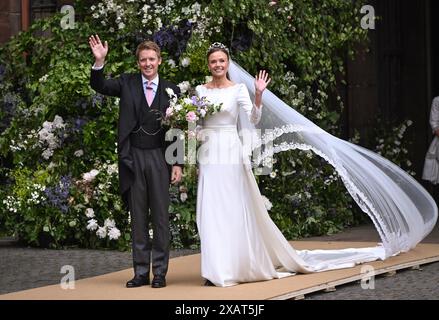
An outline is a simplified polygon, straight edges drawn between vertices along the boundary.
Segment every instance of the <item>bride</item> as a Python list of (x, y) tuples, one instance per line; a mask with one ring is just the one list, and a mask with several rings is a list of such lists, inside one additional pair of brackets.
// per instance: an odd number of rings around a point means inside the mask
[[(211, 81), (196, 88), (197, 95), (215, 104), (222, 103), (221, 111), (204, 119), (200, 136), (202, 143), (198, 153), (199, 171), (197, 206), (197, 225), (201, 242), (201, 273), (207, 284), (224, 287), (242, 283), (280, 278), (297, 273), (308, 273), (350, 267), (356, 264), (385, 258), (411, 249), (431, 231), (437, 219), (437, 208), (432, 198), (416, 181), (395, 165), (366, 149), (356, 146), (332, 136), (321, 129), (286, 105), (269, 91), (263, 94), (270, 80), (266, 71), (260, 71), (255, 79), (231, 61), (227, 47), (220, 43), (213, 43), (207, 53), (208, 67), (212, 77)], [(272, 129), (270, 133), (250, 145), (250, 151), (263, 147), (264, 153), (254, 161), (256, 165), (274, 153), (295, 148), (313, 151), (324, 158), (335, 167), (353, 198), (372, 219), (382, 239), (382, 244), (368, 248), (333, 250), (295, 251), (270, 218), (265, 206), (247, 157), (242, 155), (247, 147), (237, 129), (256, 130), (256, 125), (261, 129)], [(250, 101), (254, 95), (254, 104)]]

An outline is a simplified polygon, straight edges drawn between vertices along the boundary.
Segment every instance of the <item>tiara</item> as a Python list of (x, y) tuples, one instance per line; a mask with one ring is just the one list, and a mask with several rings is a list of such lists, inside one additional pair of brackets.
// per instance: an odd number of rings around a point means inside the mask
[(219, 42), (215, 42), (213, 43), (212, 43), (208, 49), (208, 53), (209, 52), (215, 49), (220, 49), (224, 50), (228, 53), (229, 53), (229, 49), (223, 44)]

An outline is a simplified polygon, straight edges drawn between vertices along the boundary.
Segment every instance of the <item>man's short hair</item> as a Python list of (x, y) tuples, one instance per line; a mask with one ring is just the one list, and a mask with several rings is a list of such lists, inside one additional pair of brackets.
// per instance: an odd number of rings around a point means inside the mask
[(139, 57), (140, 51), (145, 50), (152, 50), (156, 52), (158, 56), (159, 60), (161, 57), (161, 52), (160, 48), (155, 42), (151, 41), (143, 41), (137, 46), (136, 53), (136, 57), (138, 61), (139, 59)]

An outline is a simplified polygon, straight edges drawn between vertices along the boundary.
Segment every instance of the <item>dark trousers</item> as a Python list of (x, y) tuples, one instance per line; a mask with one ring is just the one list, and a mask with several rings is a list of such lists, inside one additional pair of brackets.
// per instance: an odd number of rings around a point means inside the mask
[[(149, 276), (151, 260), (152, 257), (152, 269), (153, 275), (165, 276), (168, 268), (170, 235), (169, 224), (169, 205), (170, 201), (169, 190), (169, 172), (162, 149), (141, 149), (132, 147), (132, 153), (134, 162), (135, 180), (133, 185), (130, 190), (129, 201), (129, 207), (131, 216), (132, 238), (133, 261), (134, 271), (136, 276)], [(151, 241), (149, 231), (150, 221), (152, 224), (153, 236)]]

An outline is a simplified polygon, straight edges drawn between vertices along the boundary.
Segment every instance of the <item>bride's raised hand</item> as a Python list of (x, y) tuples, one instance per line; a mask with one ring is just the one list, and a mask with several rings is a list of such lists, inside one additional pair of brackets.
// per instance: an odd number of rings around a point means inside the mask
[(255, 88), (256, 92), (262, 93), (266, 88), (272, 79), (268, 77), (270, 76), (268, 74), (265, 70), (260, 70), (258, 74), (255, 77)]

